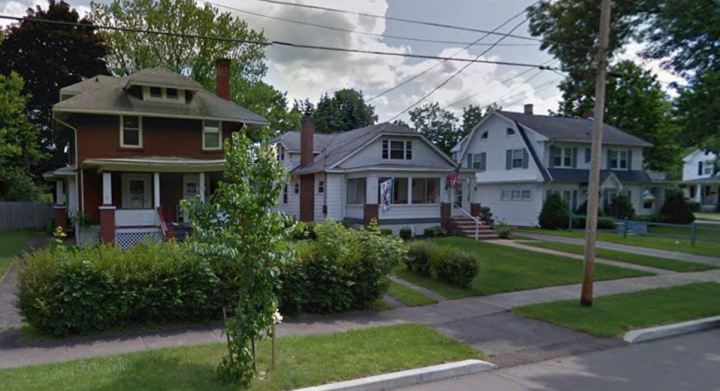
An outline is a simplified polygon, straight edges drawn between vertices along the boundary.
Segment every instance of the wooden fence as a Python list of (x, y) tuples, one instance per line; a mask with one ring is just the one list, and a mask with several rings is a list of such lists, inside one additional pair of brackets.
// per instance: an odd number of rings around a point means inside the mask
[(54, 209), (52, 203), (34, 202), (0, 202), (0, 230), (7, 230), (33, 228), (44, 228), (50, 220), (54, 218)]

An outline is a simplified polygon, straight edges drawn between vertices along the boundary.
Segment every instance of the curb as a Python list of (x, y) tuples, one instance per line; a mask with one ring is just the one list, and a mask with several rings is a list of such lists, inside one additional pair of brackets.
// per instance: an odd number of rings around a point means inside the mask
[(311, 387), (294, 390), (298, 391), (378, 391), (442, 380), (448, 378), (462, 376), (495, 369), (495, 365), (485, 361), (472, 359), (455, 362), (407, 370), (374, 376)]
[(624, 335), (623, 340), (631, 344), (665, 338), (709, 329), (717, 327), (720, 327), (720, 315), (712, 317), (689, 321), (673, 324), (642, 329), (630, 331)]

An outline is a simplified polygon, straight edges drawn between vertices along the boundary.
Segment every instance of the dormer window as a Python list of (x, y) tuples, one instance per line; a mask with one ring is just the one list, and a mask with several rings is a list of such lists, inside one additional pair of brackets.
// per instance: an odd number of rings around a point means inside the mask
[(169, 100), (175, 100), (179, 98), (178, 90), (174, 88), (168, 88), (165, 90), (166, 94), (166, 98)]
[(138, 116), (128, 116), (124, 115), (120, 117), (120, 139), (121, 147), (128, 148), (142, 148), (142, 118)]
[(184, 103), (184, 99), (185, 94), (184, 90), (180, 90), (176, 88), (169, 88), (154, 86), (144, 86), (143, 89), (143, 99), (149, 101), (158, 101), (178, 103)]
[(412, 160), (412, 141), (394, 140), (389, 140), (385, 139), (387, 140), (382, 140), (382, 159), (399, 160)]
[(157, 98), (161, 99), (163, 96), (162, 92), (162, 88), (158, 87), (150, 87), (150, 96), (153, 98)]
[(220, 121), (205, 120), (207, 121), (203, 121), (203, 134), (202, 138), (203, 146), (203, 150), (220, 150), (222, 146), (221, 144), (220, 129)]

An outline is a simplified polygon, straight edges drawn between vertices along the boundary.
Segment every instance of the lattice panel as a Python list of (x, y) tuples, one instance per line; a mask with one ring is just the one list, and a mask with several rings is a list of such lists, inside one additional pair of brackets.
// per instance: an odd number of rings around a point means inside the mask
[(139, 244), (145, 240), (149, 240), (154, 242), (158, 242), (162, 241), (163, 237), (161, 230), (130, 231), (117, 231), (115, 240), (118, 247), (124, 250)]

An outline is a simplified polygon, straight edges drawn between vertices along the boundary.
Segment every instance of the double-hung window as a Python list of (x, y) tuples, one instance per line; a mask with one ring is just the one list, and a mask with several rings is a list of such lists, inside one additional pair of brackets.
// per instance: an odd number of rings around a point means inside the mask
[(501, 201), (527, 201), (532, 199), (532, 194), (531, 190), (527, 189), (508, 189), (506, 190), (502, 190), (501, 195)]
[(222, 148), (220, 132), (220, 121), (210, 120), (204, 120), (203, 123), (203, 135), (202, 133), (203, 150), (219, 150)]
[(523, 150), (521, 149), (513, 149), (511, 153), (511, 168), (522, 168), (523, 166)]
[(713, 174), (714, 166), (715, 164), (713, 160), (708, 160), (704, 162), (703, 167), (703, 175), (711, 175)]
[(610, 161), (610, 169), (618, 170), (619, 169), (624, 170), (628, 169), (628, 157), (629, 155), (627, 150), (609, 150), (608, 153)]
[(399, 160), (412, 160), (412, 141), (394, 140), (382, 140), (382, 159)]
[(567, 147), (559, 148), (555, 149), (555, 153), (553, 157), (553, 167), (566, 168), (572, 168), (573, 158), (573, 148)]
[(138, 116), (128, 116), (124, 115), (120, 117), (121, 126), (120, 137), (121, 147), (128, 148), (142, 148), (142, 119)]

